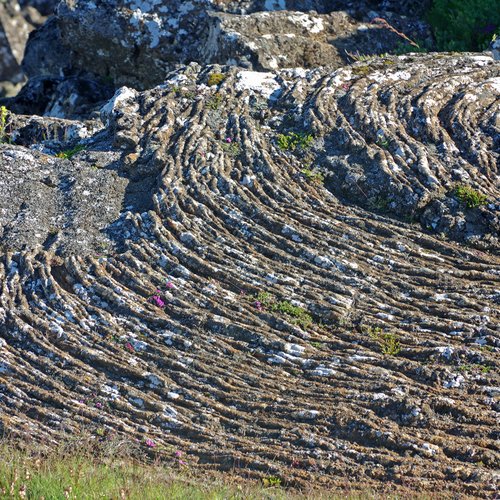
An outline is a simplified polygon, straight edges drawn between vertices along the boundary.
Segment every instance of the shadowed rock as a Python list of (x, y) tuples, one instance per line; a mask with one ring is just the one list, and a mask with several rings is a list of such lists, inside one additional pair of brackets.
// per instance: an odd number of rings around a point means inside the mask
[[(307, 10), (313, 5), (308, 1), (301, 7), (292, 2), (216, 2), (197, 1), (187, 2), (139, 2), (135, 0), (107, 1), (97, 3), (82, 1), (61, 1), (56, 10), (56, 16), (31, 37), (23, 62), (23, 69), (29, 77), (73, 75), (85, 72), (113, 80), (116, 85), (127, 85), (143, 89), (162, 83), (168, 73), (178, 65), (191, 62), (241, 65), (249, 69), (272, 69), (297, 66), (312, 67), (320, 65), (338, 67), (344, 64), (347, 58), (346, 51), (368, 54), (390, 52), (401, 40), (395, 34), (380, 26), (370, 25), (370, 20), (378, 15), (365, 6), (361, 11), (333, 12), (338, 4), (324, 4), (321, 13), (280, 11), (286, 7)], [(425, 23), (387, 14), (394, 24), (410, 36), (423, 39), (430, 35)]]

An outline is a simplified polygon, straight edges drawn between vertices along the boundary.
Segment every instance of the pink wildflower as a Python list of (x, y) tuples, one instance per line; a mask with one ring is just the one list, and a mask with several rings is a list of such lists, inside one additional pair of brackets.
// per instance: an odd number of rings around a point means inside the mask
[(259, 301), (255, 301), (254, 306), (255, 306), (257, 310), (262, 311), (263, 309), (262, 303)]
[(174, 288), (174, 284), (172, 282), (168, 281), (166, 284), (166, 288), (170, 289)]
[(175, 451), (175, 456), (178, 458), (182, 456), (182, 451), (178, 450)]
[(102, 403), (98, 402), (95, 404), (95, 407), (99, 409), (102, 408)]
[(155, 294), (157, 295), (153, 295), (149, 300), (153, 303), (158, 307), (161, 308), (165, 307), (165, 303), (160, 296), (161, 295)]
[(151, 448), (157, 447), (156, 446), (156, 444), (152, 439), (148, 438), (145, 441), (145, 445)]
[(231, 143), (232, 141), (233, 140), (229, 137), (227, 137), (226, 140), (227, 143)]

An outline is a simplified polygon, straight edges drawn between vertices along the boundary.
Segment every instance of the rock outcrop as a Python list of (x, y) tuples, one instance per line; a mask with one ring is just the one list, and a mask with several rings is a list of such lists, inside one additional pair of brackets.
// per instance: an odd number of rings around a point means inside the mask
[[(206, 0), (163, 2), (128, 0), (107, 0), (99, 2), (64, 0), (57, 7), (55, 17), (33, 35), (27, 47), (22, 67), (29, 77), (76, 75), (85, 72), (114, 82), (117, 86), (126, 85), (141, 89), (160, 84), (165, 80), (167, 74), (179, 65), (191, 62), (239, 65), (248, 69), (264, 70), (288, 67), (315, 67), (325, 65), (334, 68), (344, 65), (348, 59), (347, 51), (363, 54), (378, 54), (392, 51), (402, 41), (397, 35), (382, 26), (370, 22), (379, 15), (366, 5), (357, 1), (358, 9), (343, 7), (347, 11), (334, 11), (337, 3), (321, 2), (278, 2), (268, 1), (208, 2), (208, 9)], [(430, 35), (427, 25), (420, 21), (385, 12), (385, 16), (397, 27), (408, 35), (418, 39), (427, 39)], [(317, 6), (320, 13), (305, 12), (312, 6)], [(300, 12), (282, 11), (285, 7), (299, 9)]]
[(3, 95), (14, 95), (18, 89), (19, 85), (24, 80), (24, 76), (20, 66), (24, 55), (25, 46), (29, 35), (32, 30), (42, 25), (45, 20), (44, 15), (50, 14), (50, 6), (54, 7), (54, 1), (50, 2), (46, 0), (36, 4), (36, 7), (41, 7), (41, 12), (28, 2), (24, 2), (21, 7), (17, 0), (3, 0), (0, 4), (0, 97)]
[(337, 69), (295, 69), (260, 72), (234, 67), (189, 65), (168, 75), (163, 85), (144, 91), (123, 87), (97, 112), (87, 109), (86, 120), (9, 115), (0, 151), (0, 226), (3, 249), (0, 265), (0, 398), (5, 432), (55, 441), (64, 433), (90, 429), (101, 437), (114, 432), (157, 445), (155, 453), (169, 457), (169, 444), (186, 452), (189, 462), (277, 475), (298, 486), (317, 481), (332, 484), (343, 476), (375, 487), (385, 480), (425, 489), (459, 491), (486, 497), (495, 491), (500, 460), (497, 431), (499, 371), (499, 136), (500, 65), (486, 54), (411, 55), (374, 58)]

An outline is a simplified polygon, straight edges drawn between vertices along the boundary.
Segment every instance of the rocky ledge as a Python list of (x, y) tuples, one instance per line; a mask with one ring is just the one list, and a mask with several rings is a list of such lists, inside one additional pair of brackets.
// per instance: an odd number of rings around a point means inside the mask
[[(91, 430), (99, 440), (116, 433), (141, 442), (148, 452), (168, 457), (181, 449), (192, 466), (230, 468), (276, 476), (293, 485), (332, 484), (346, 477), (376, 487), (389, 481), (429, 490), (464, 491), (474, 497), (489, 497), (496, 491), (500, 462), (498, 426), (499, 397), (500, 209), (500, 64), (488, 53), (379, 56), (336, 68), (284, 69), (258, 73), (254, 67), (188, 64), (171, 72), (160, 85), (145, 91), (123, 86), (111, 97), (105, 84), (95, 83), (93, 99), (66, 99), (87, 77), (51, 75), (51, 98), (38, 89), (47, 78), (37, 75), (8, 106), (0, 149), (0, 391), (2, 432), (55, 444), (64, 434)], [(38, 95), (39, 116), (25, 114), (32, 95)]]

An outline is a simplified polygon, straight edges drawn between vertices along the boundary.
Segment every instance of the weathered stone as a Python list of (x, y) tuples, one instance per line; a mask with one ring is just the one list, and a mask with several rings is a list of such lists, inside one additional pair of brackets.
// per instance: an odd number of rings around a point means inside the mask
[[(167, 75), (159, 86), (143, 91), (122, 86), (105, 104), (111, 86), (47, 58), (44, 76), (33, 78), (17, 98), (5, 101), (9, 108), (0, 133), (0, 419), (9, 435), (55, 443), (69, 433), (117, 433), (127, 441), (153, 440), (158, 459), (172, 460), (170, 449), (182, 450), (193, 470), (197, 461), (247, 474), (272, 473), (299, 487), (338, 485), (339, 475), (375, 491), (402, 482), (415, 490), (484, 497), (495, 495), (499, 466), (497, 419), (500, 381), (499, 132), (500, 64), (486, 54), (440, 54), (373, 57), (341, 68), (285, 69), (258, 73), (251, 68), (269, 66), (263, 50), (288, 51), (276, 26), (290, 27), (292, 13), (274, 12), (261, 25), (268, 37), (252, 48), (250, 34), (263, 14), (256, 11), (240, 29), (238, 54), (252, 53), (250, 70), (232, 66), (190, 64)], [(218, 21), (227, 34), (238, 24), (238, 2), (219, 2), (229, 12), (205, 15), (204, 22)], [(470, 208), (457, 194), (457, 185), (473, 187), (480, 206)], [(326, 37), (317, 41), (326, 56), (336, 58), (340, 47), (327, 48)], [(222, 60), (235, 48), (225, 45)], [(348, 15), (323, 13), (323, 19), (343, 16)], [(297, 52), (286, 55), (296, 64)]]
[(17, 0), (4, 0), (0, 2), (0, 97), (7, 95), (14, 95), (19, 88), (19, 84), (24, 80), (24, 76), (20, 66), (24, 53), (26, 43), (30, 32), (35, 28), (43, 24), (45, 17), (37, 10), (33, 6), (26, 4), (21, 8)]
[[(383, 27), (369, 24), (370, 17), (376, 15), (367, 11), (363, 22), (344, 12), (325, 14), (283, 12), (277, 11), (255, 12), (260, 9), (273, 9), (269, 2), (246, 3), (238, 9), (225, 2), (208, 4), (204, 1), (161, 3), (126, 0), (118, 2), (107, 0), (97, 4), (85, 1), (64, 1), (59, 4), (55, 16), (29, 42), (22, 66), (29, 77), (44, 75), (51, 76), (86, 71), (105, 78), (111, 78), (116, 84), (145, 88), (160, 84), (176, 65), (196, 61), (202, 63), (237, 64), (252, 69), (271, 69), (300, 66), (307, 67), (322, 65), (338, 67), (347, 61), (347, 51), (360, 54), (371, 54), (391, 51), (400, 40), (396, 35)], [(402, 21), (409, 36), (418, 33), (418, 38), (425, 38), (428, 34), (425, 24), (391, 16), (391, 22), (399, 27)], [(253, 12), (242, 15), (234, 12)]]

